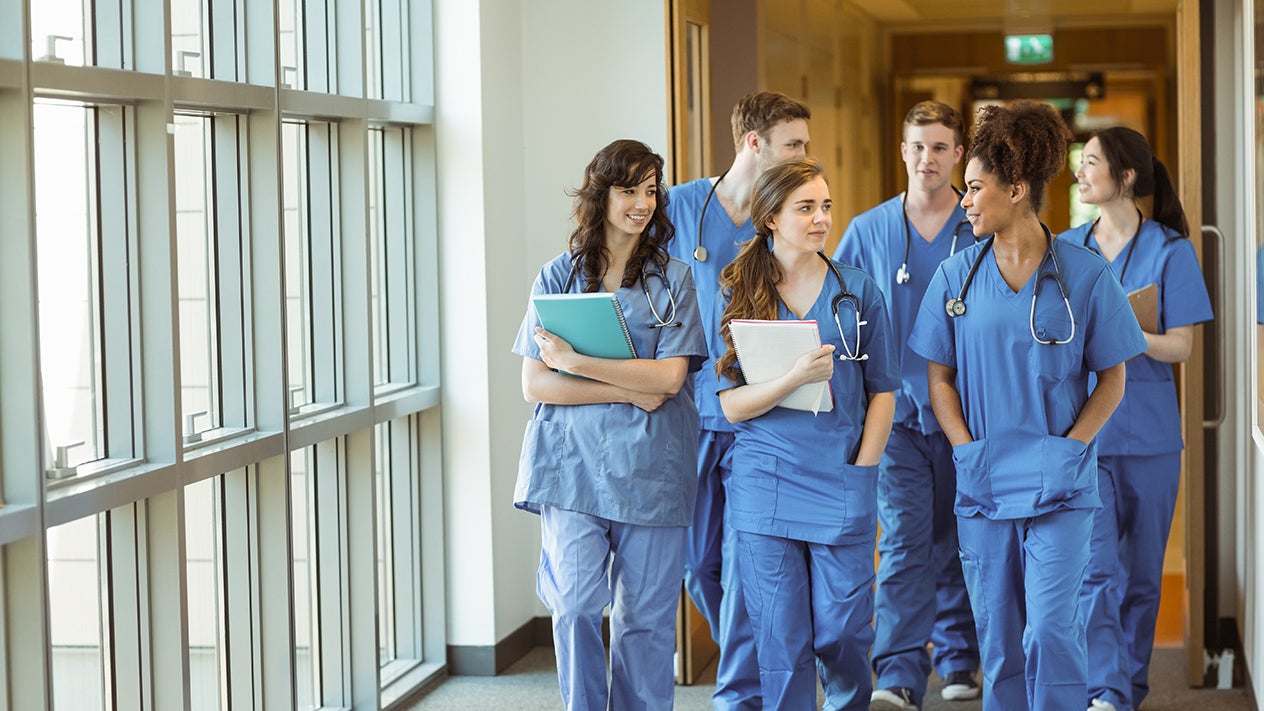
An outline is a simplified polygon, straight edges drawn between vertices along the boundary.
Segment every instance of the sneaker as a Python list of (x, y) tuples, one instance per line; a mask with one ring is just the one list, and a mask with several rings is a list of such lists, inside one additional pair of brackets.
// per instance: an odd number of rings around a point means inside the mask
[(1087, 711), (1117, 711), (1116, 707), (1113, 703), (1099, 699), (1093, 699)]
[(918, 707), (913, 701), (913, 693), (911, 689), (902, 687), (895, 687), (891, 688), (872, 691), (870, 711), (918, 711)]
[(941, 692), (941, 697), (948, 701), (971, 700), (979, 698), (980, 694), (980, 687), (971, 671), (964, 670), (949, 673)]

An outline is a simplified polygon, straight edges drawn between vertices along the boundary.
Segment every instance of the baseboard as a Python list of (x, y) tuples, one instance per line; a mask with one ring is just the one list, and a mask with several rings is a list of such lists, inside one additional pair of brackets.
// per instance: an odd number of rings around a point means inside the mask
[(526, 622), (495, 645), (478, 646), (470, 645), (447, 645), (447, 666), (449, 674), (467, 676), (496, 676), (537, 646), (552, 646), (551, 620), (547, 617), (536, 617)]

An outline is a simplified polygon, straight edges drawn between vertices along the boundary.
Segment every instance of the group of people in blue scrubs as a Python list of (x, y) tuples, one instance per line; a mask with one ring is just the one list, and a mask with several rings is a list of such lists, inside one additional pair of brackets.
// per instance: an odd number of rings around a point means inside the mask
[[(1049, 105), (1022, 101), (979, 111), (967, 153), (961, 114), (939, 102), (920, 102), (906, 115), (901, 152), (909, 177), (906, 191), (852, 220), (832, 260), (823, 252), (833, 224), (828, 177), (808, 152), (808, 107), (780, 94), (758, 91), (734, 107), (734, 164), (722, 175), (663, 190), (663, 159), (639, 141), (616, 140), (595, 155), (575, 196), (575, 227), (566, 252), (543, 266), (531, 293), (613, 292), (624, 313), (638, 357), (623, 360), (586, 357), (543, 327), (529, 306), (513, 349), (523, 357), (523, 395), (537, 406), (524, 438), (515, 505), (541, 515), (542, 551), (536, 591), (551, 613), (562, 698), (567, 709), (656, 709), (672, 707), (676, 607), (682, 578), (721, 648), (713, 703), (716, 709), (815, 708), (819, 681), (828, 709), (918, 711), (932, 668), (944, 680), (944, 699), (984, 698), (985, 708), (1127, 710), (1144, 699), (1166, 541), (1179, 473), (1179, 421), (1171, 365), (1188, 357), (1194, 325), (1212, 317), (1185, 220), (1166, 172), (1140, 135), (1126, 128), (1101, 131), (1086, 144), (1078, 175), (1081, 201), (1101, 207), (1098, 221), (1055, 237), (1038, 217), (1048, 184), (1065, 165), (1070, 131)], [(748, 384), (736, 355), (729, 324), (747, 319), (815, 321), (822, 342), (777, 379)], [(1140, 328), (1127, 294), (1156, 284), (1159, 318), (1153, 334)], [(831, 406), (816, 413), (779, 405), (797, 389), (825, 382)], [(964, 193), (951, 186), (953, 167), (966, 158)], [(609, 665), (602, 640), (603, 609), (610, 607)], [(672, 303), (678, 316), (669, 324), (658, 316)]]

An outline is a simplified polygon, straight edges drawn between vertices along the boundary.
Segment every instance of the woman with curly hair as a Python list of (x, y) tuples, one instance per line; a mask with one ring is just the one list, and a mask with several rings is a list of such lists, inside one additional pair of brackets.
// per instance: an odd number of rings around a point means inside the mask
[[(820, 163), (803, 158), (770, 166), (756, 181), (750, 206), (755, 235), (720, 274), (721, 291), (711, 316), (719, 326), (712, 338), (722, 413), (735, 427), (732, 468), (727, 487), (727, 523), (737, 532), (738, 575), (753, 628), (764, 709), (816, 709), (816, 680), (818, 673), (830, 709), (868, 709), (872, 684), (867, 655), (873, 640), (872, 620), (878, 464), (892, 425), (895, 390), (900, 387), (898, 361), (882, 294), (865, 272), (830, 261), (822, 252), (832, 224), (830, 194)], [(736, 319), (817, 321), (823, 345), (802, 354), (787, 373), (771, 381), (747, 383), (732, 342), (731, 323)], [(803, 384), (829, 382), (830, 407), (816, 413), (780, 405)]]
[[(958, 477), (955, 507), (962, 563), (979, 634), (984, 707), (1009, 710), (1085, 708), (1087, 699), (1085, 635), (1079, 608), (1079, 590), (1088, 561), (1094, 511), (1099, 505), (1094, 438), (1123, 397), (1126, 361), (1145, 350), (1146, 343), (1118, 280), (1102, 257), (1081, 246), (1054, 239), (1038, 217), (1048, 183), (1064, 166), (1070, 133), (1058, 114), (1046, 103), (1018, 102), (1009, 107), (987, 106), (977, 116), (965, 172), (966, 190), (961, 202), (976, 235), (995, 235), (943, 261), (926, 293), (908, 345), (927, 360), (931, 405), (952, 447)], [(1094, 373), (1098, 382), (1090, 395), (1089, 382)]]
[[(1089, 696), (1095, 709), (1129, 711), (1139, 705), (1148, 693), (1148, 671), (1159, 607), (1164, 555), (1179, 488), (1181, 425), (1172, 364), (1186, 360), (1192, 349), (1194, 324), (1212, 319), (1212, 310), (1183, 209), (1166, 169), (1140, 133), (1127, 127), (1111, 127), (1095, 133), (1085, 145), (1076, 177), (1081, 201), (1101, 208), (1099, 219), (1063, 233), (1059, 238), (1093, 249), (1110, 261), (1124, 290), (1155, 289), (1158, 320), (1145, 335), (1148, 350), (1128, 364), (1126, 393), (1119, 407), (1098, 436), (1099, 491), (1104, 506), (1096, 513), (1090, 563), (1082, 594), (1089, 651)], [(1152, 198), (1151, 217), (1144, 217), (1137, 200)]]
[[(673, 705), (676, 608), (683, 576), (686, 531), (693, 514), (698, 420), (689, 373), (699, 369), (707, 353), (689, 266), (668, 256), (665, 246), (675, 233), (665, 213), (666, 193), (661, 191), (663, 159), (642, 142), (620, 139), (603, 148), (590, 162), (575, 198), (575, 227), (566, 252), (546, 264), (533, 284), (532, 295), (606, 291), (614, 294), (626, 320), (637, 358), (609, 359), (579, 355), (565, 339), (542, 328), (535, 310), (529, 307), (512, 350), (523, 357), (522, 382), (525, 399), (538, 405), (525, 433), (514, 500), (516, 507), (540, 514), (542, 549), (536, 592), (551, 613), (560, 690), (566, 709), (668, 709)], [(603, 608), (611, 606), (609, 683), (602, 629)]]

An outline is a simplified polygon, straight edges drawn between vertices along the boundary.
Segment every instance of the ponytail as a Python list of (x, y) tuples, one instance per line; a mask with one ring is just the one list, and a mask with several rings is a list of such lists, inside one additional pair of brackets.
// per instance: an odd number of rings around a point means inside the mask
[(782, 277), (782, 269), (773, 256), (771, 246), (772, 234), (758, 234), (743, 244), (736, 258), (721, 271), (719, 278), (720, 293), (730, 301), (722, 315), (719, 330), (726, 348), (725, 352), (717, 361), (715, 366), (717, 375), (734, 383), (738, 380), (739, 368), (729, 326), (732, 319), (750, 319), (775, 320), (778, 316), (777, 304), (779, 297), (777, 286)]
[(1152, 156), (1154, 180), (1154, 198), (1152, 219), (1166, 226), (1177, 233), (1182, 237), (1189, 237), (1190, 232), (1188, 222), (1182, 206), (1165, 166), (1156, 156)]

